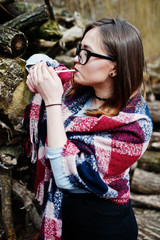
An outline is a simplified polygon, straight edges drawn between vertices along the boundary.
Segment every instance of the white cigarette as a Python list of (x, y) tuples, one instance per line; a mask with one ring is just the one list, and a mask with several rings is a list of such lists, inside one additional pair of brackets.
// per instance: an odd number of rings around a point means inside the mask
[(69, 72), (75, 72), (77, 70), (73, 69), (69, 70), (70, 69), (66, 70), (60, 70), (56, 71), (56, 73)]

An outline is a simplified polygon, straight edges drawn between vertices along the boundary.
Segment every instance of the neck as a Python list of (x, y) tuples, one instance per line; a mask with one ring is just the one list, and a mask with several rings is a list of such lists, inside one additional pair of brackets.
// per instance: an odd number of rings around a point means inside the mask
[(95, 100), (100, 101), (101, 103), (102, 105), (104, 100), (104, 102), (108, 100), (112, 97), (113, 93), (113, 81), (110, 81), (109, 78), (106, 82), (105, 80), (105, 83), (96, 85), (95, 87), (94, 85), (94, 96)]
[(95, 93), (95, 98), (101, 101), (106, 101), (110, 98), (104, 98), (98, 97)]

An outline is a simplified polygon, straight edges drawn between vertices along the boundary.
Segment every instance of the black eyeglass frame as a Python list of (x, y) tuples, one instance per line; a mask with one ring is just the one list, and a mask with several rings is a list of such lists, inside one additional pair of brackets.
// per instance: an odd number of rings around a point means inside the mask
[[(76, 55), (78, 55), (78, 60), (81, 65), (85, 65), (89, 60), (91, 56), (100, 58), (105, 59), (112, 61), (115, 61), (115, 58), (108, 56), (102, 55), (95, 53), (92, 52), (87, 49), (85, 49), (81, 48), (81, 44), (80, 43), (77, 47), (76, 51)], [(88, 53), (87, 54), (86, 62), (82, 64), (80, 60), (80, 53), (83, 49), (84, 50)]]

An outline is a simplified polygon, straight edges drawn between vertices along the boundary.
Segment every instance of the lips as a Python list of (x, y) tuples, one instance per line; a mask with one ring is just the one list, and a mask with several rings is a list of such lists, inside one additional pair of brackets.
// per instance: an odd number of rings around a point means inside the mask
[(74, 74), (78, 72), (79, 71), (75, 68), (74, 67), (75, 71)]

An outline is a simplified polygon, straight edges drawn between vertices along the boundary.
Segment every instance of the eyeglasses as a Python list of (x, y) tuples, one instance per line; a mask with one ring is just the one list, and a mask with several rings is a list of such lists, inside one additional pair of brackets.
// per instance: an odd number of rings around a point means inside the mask
[(78, 55), (78, 60), (81, 65), (85, 65), (89, 60), (91, 56), (100, 58), (105, 59), (112, 61), (116, 61), (115, 60), (113, 57), (107, 56), (102, 55), (94, 53), (86, 49), (81, 49), (81, 44), (77, 46), (76, 55)]

